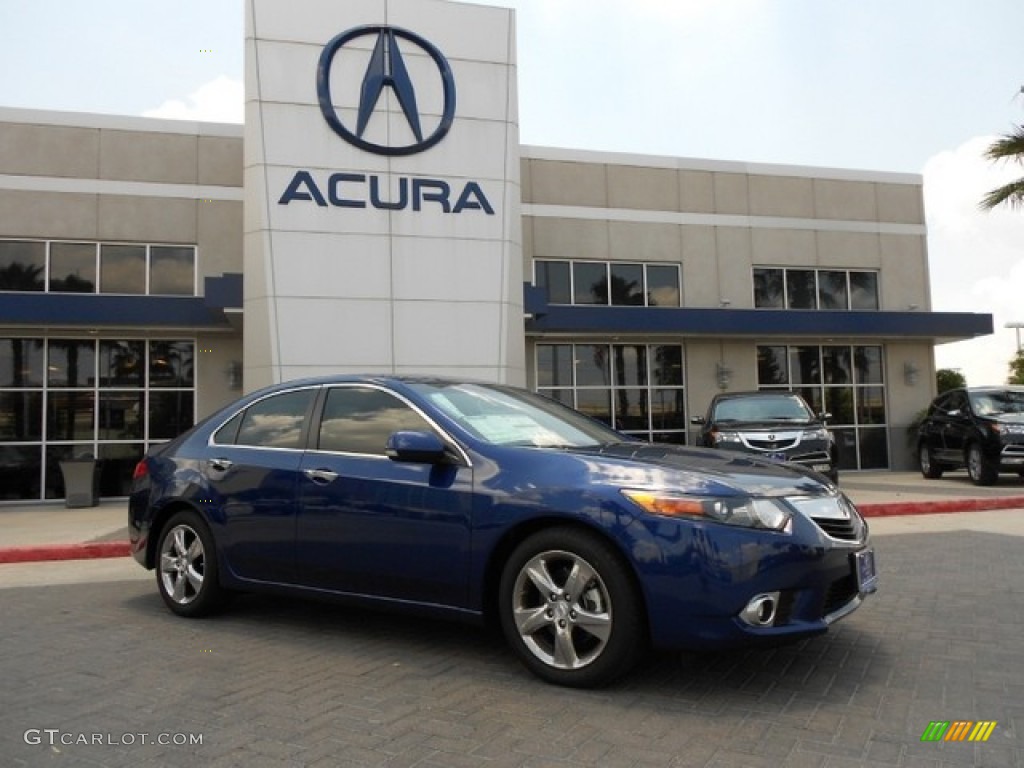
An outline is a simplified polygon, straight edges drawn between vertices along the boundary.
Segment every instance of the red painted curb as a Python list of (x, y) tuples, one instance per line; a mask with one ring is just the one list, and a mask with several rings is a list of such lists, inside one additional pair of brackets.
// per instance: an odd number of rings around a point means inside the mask
[(858, 504), (857, 508), (863, 516), (868, 517), (932, 514), (1011, 509), (1024, 509), (1024, 497), (1002, 497), (986, 499), (962, 499), (951, 501), (922, 501)]
[(37, 546), (0, 549), (0, 563), (17, 563), (43, 561), (92, 559), (104, 558), (127, 557), (130, 553), (129, 541), (110, 541), (60, 545), (43, 545)]

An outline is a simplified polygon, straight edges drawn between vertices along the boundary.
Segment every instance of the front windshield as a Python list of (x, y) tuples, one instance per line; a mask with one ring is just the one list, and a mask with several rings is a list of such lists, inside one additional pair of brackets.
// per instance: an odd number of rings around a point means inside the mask
[(717, 422), (729, 421), (742, 422), (775, 421), (809, 421), (814, 417), (800, 398), (787, 394), (729, 398), (721, 400), (716, 406), (713, 419)]
[(420, 382), (410, 382), (409, 387), (421, 395), (477, 439), (495, 445), (549, 447), (588, 447), (611, 442), (620, 442), (628, 438), (553, 400), (521, 390), (490, 385), (465, 383), (451, 384)]
[(970, 392), (969, 397), (972, 408), (977, 415), (984, 416), (996, 416), (1006, 414), (1024, 414), (1024, 391), (1010, 390), (998, 391)]

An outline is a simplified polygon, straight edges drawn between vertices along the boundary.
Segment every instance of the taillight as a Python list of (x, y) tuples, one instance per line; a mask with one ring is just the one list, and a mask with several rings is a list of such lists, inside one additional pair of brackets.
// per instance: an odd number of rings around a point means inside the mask
[(132, 480), (136, 480), (148, 476), (148, 465), (145, 459), (141, 459), (137, 464), (133, 472)]

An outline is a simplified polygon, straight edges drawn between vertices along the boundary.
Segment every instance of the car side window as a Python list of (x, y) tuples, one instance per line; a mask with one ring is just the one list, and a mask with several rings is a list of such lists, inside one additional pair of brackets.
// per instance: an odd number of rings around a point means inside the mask
[[(243, 413), (234, 444), (259, 447), (300, 449), (304, 447), (304, 430), (309, 410), (316, 393), (315, 389), (308, 389), (282, 393), (268, 397), (253, 404)], [(229, 426), (230, 422), (222, 430)]]
[(322, 451), (380, 455), (384, 455), (388, 438), (396, 431), (405, 430), (434, 432), (433, 428), (423, 417), (404, 402), (390, 393), (371, 387), (337, 387), (329, 390), (324, 406), (317, 447)]

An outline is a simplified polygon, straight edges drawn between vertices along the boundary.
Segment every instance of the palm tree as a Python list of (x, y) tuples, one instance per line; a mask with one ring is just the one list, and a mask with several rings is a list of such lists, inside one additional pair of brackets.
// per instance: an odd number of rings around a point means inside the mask
[[(1024, 125), (1017, 125), (1011, 133), (1006, 134), (994, 141), (992, 145), (985, 151), (984, 156), (991, 161), (1013, 161), (1024, 166)], [(1008, 204), (1011, 209), (1024, 208), (1024, 178), (1020, 178), (990, 191), (983, 198), (979, 206), (984, 210), (990, 210), (1004, 203)]]

